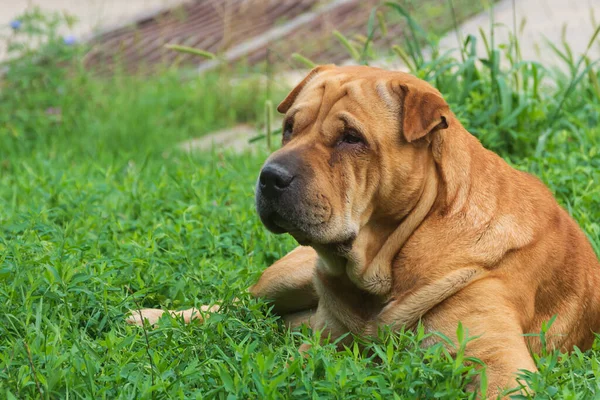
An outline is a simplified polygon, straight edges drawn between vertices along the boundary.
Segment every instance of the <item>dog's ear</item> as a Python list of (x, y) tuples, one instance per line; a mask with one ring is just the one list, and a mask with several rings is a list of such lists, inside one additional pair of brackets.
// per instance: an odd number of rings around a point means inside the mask
[(332, 64), (322, 65), (316, 67), (312, 69), (306, 77), (293, 89), (282, 102), (278, 105), (277, 110), (280, 113), (285, 114), (289, 109), (292, 105), (299, 94), (309, 81), (321, 72), (325, 70), (334, 68), (336, 66)]
[(431, 132), (438, 129), (444, 129), (448, 128), (447, 118), (450, 112), (448, 105), (439, 93), (433, 90), (423, 90), (411, 84), (401, 84), (400, 88), (402, 96), (401, 124), (403, 135), (407, 142), (412, 142), (424, 137)]

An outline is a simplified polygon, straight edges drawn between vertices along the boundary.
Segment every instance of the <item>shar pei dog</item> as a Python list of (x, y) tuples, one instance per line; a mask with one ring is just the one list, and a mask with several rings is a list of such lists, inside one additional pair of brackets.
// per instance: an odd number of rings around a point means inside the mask
[[(410, 74), (361, 66), (343, 67), (317, 66), (277, 107), (284, 115), (282, 147), (267, 159), (259, 175), (256, 190), (256, 210), (266, 228), (277, 234), (289, 233), (301, 245), (266, 270), (250, 292), (273, 303), (274, 310), (293, 326), (304, 323), (335, 338), (349, 332), (366, 337), (376, 335), (380, 326), (409, 329), (421, 322), (427, 332), (439, 332), (455, 340), (459, 322), (476, 338), (465, 348), (468, 355), (486, 362), (490, 397), (516, 384), (518, 370), (537, 370), (530, 353), (542, 351), (540, 337), (525, 334), (540, 332), (543, 322), (557, 316), (547, 335), (546, 347), (554, 349), (590, 348), (600, 327), (600, 264), (585, 234), (539, 180), (508, 165), (502, 158), (487, 149), (459, 122), (438, 90)], [(153, 324), (164, 311), (149, 309), (135, 311), (129, 321), (136, 324), (147, 318)], [(175, 312), (187, 320), (203, 317), (197, 309)], [(219, 306), (201, 308), (216, 313)]]

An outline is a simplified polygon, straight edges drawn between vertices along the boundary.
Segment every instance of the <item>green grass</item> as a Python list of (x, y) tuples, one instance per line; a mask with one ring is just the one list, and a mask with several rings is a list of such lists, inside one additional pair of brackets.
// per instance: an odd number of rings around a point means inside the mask
[[(0, 320), (0, 398), (286, 398), (473, 398), (466, 385), (482, 371), (465, 362), (462, 350), (467, 339), (458, 344), (458, 354), (453, 357), (441, 346), (419, 348), (424, 332), (383, 334), (379, 341), (337, 352), (332, 344), (319, 345), (310, 332), (288, 332), (266, 304), (243, 294), (265, 267), (294, 247), (293, 239), (267, 233), (255, 215), (253, 193), (257, 173), (267, 154), (261, 141), (256, 155), (208, 153), (189, 156), (173, 150), (178, 141), (241, 121), (258, 122), (263, 114), (263, 90), (253, 81), (232, 85), (227, 75), (209, 75), (183, 81), (170, 71), (151, 78), (99, 78), (76, 67), (67, 74), (64, 70), (23, 60), (0, 80)], [(574, 86), (569, 83), (583, 71), (560, 74), (536, 64), (517, 61), (502, 69), (496, 62), (507, 55), (493, 47), (482, 65), (466, 47), (463, 61), (441, 56), (433, 63), (421, 59), (414, 43), (402, 45), (416, 74), (437, 84), (467, 128), (518, 168), (537, 174), (552, 190), (561, 204), (576, 218), (600, 254), (600, 98), (593, 85), (599, 70), (592, 66)], [(600, 397), (600, 344), (598, 340), (591, 351), (567, 355), (554, 352), (535, 356), (540, 373), (523, 376), (523, 384), (536, 389), (539, 398), (587, 399)], [(224, 298), (224, 311), (200, 326), (165, 317), (157, 329), (145, 330), (125, 324), (126, 311), (140, 307), (185, 308), (213, 302)], [(307, 360), (299, 356), (296, 349), (305, 340), (316, 344)], [(241, 304), (232, 304), (233, 297), (241, 297)]]
[[(164, 149), (175, 143), (238, 123), (255, 123), (262, 114), (262, 104), (265, 99), (265, 92), (257, 79), (249, 79), (237, 84), (232, 84), (229, 79), (214, 74), (198, 79), (181, 79), (173, 70), (150, 78), (144, 77), (129, 77), (121, 75), (105, 79), (96, 79), (80, 71), (73, 79), (57, 76), (55, 80), (37, 76), (20, 78), (5, 88), (4, 97), (10, 96), (10, 101), (0, 103), (0, 121), (12, 138), (4, 144), (12, 147), (17, 146), (21, 150), (32, 147), (51, 149), (59, 153), (59, 146), (69, 142), (69, 149), (76, 148), (89, 155), (111, 153), (116, 157), (122, 153), (141, 154), (160, 148)], [(18, 102), (19, 108), (15, 111), (13, 102)]]

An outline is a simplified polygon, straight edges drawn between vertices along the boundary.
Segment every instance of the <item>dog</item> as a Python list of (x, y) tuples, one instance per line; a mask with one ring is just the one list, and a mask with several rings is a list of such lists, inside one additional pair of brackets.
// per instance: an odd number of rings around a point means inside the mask
[[(541, 332), (542, 324), (557, 315), (546, 336), (546, 348), (564, 350), (590, 348), (600, 327), (600, 263), (584, 233), (537, 178), (513, 168), (483, 145), (464, 128), (435, 87), (409, 74), (362, 66), (323, 66), (315, 67), (277, 107), (284, 116), (281, 147), (267, 159), (259, 175), (256, 191), (256, 207), (264, 227), (277, 234), (290, 233), (300, 246), (265, 270), (258, 282), (249, 289), (253, 295), (273, 302), (273, 307), (292, 327), (305, 323), (335, 339), (349, 332), (366, 337), (376, 335), (380, 327), (412, 329), (421, 321), (427, 332), (440, 332), (455, 341), (459, 322), (476, 338), (467, 345), (466, 354), (487, 364), (488, 396), (494, 397), (506, 388), (516, 387), (518, 370), (537, 371), (530, 352), (542, 351), (541, 338), (524, 334)], [(135, 311), (131, 323), (156, 322), (163, 310)], [(189, 320), (203, 316), (193, 309), (175, 313)], [(205, 308), (201, 311), (218, 311), (218, 307)]]

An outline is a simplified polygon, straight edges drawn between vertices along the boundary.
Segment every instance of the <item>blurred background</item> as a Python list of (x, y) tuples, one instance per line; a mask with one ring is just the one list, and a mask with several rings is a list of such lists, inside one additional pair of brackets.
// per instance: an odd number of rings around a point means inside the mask
[[(223, 147), (245, 149), (249, 139), (255, 138), (265, 118), (262, 108), (264, 99), (276, 101), (299, 80), (310, 66), (321, 63), (363, 63), (417, 73), (424, 63), (450, 56), (464, 58), (468, 47), (474, 57), (491, 60), (505, 66), (524, 60), (531, 61), (569, 73), (578, 57), (597, 58), (600, 46), (588, 44), (597, 25), (595, 11), (600, 9), (600, 0), (501, 0), (494, 2), (478, 0), (408, 0), (393, 2), (369, 0), (64, 0), (0, 0), (0, 61), (4, 62), (4, 70), (37, 52), (35, 66), (43, 59), (46, 74), (51, 74), (49, 67), (76, 63), (80, 72), (84, 70), (96, 77), (124, 77), (161, 76), (198, 77), (204, 73), (216, 73), (222, 79), (200, 78), (203, 83), (218, 81), (230, 92), (244, 91), (229, 87), (240, 82), (240, 87), (257, 85), (253, 101), (235, 103), (236, 110), (227, 110), (231, 121), (226, 117), (200, 128), (198, 133), (174, 134), (176, 138), (203, 136), (211, 129), (236, 122), (249, 123), (254, 126), (238, 126), (226, 135), (218, 131), (217, 136), (181, 145), (188, 149), (196, 148), (207, 149), (216, 141)], [(194, 126), (194, 118), (190, 118), (187, 125)], [(224, 83), (224, 75), (233, 78)], [(206, 106), (209, 113), (217, 110)], [(56, 111), (62, 108), (49, 106)]]
[[(88, 62), (109, 69), (119, 60), (131, 71), (154, 64), (200, 65), (199, 61), (192, 56), (178, 56), (164, 49), (164, 44), (182, 44), (225, 55), (226, 61), (238, 61), (242, 59), (251, 64), (271, 58), (273, 63), (288, 63), (290, 54), (296, 51), (318, 62), (343, 62), (349, 55), (335, 48), (335, 38), (330, 34), (336, 29), (351, 38), (361, 40), (371, 9), (382, 2), (371, 0), (193, 0), (1, 0), (0, 5), (0, 26), (7, 26), (22, 14), (37, 7), (45, 12), (58, 11), (72, 16), (77, 22), (68, 27), (60, 27), (58, 31), (93, 46)], [(565, 40), (572, 45), (575, 53), (583, 51), (594, 28), (590, 20), (595, 18), (594, 11), (599, 9), (600, 3), (596, 0), (499, 0), (493, 10), (493, 22), (513, 30), (515, 24), (519, 25), (522, 50), (538, 59), (547, 60), (550, 54), (539, 46), (545, 39), (555, 44)], [(459, 24), (463, 34), (476, 34), (479, 28), (488, 28), (490, 21), (488, 12), (480, 15), (488, 2), (479, 0), (407, 0), (400, 3), (409, 14), (431, 33), (445, 33)], [(379, 42), (380, 47), (387, 45), (406, 33), (402, 26), (394, 25), (386, 41)], [(507, 37), (507, 32), (498, 31), (500, 42)], [(457, 46), (456, 42), (447, 42), (443, 47)], [(1, 57), (6, 58), (6, 49), (2, 49)], [(399, 15), (391, 21), (402, 19)]]

